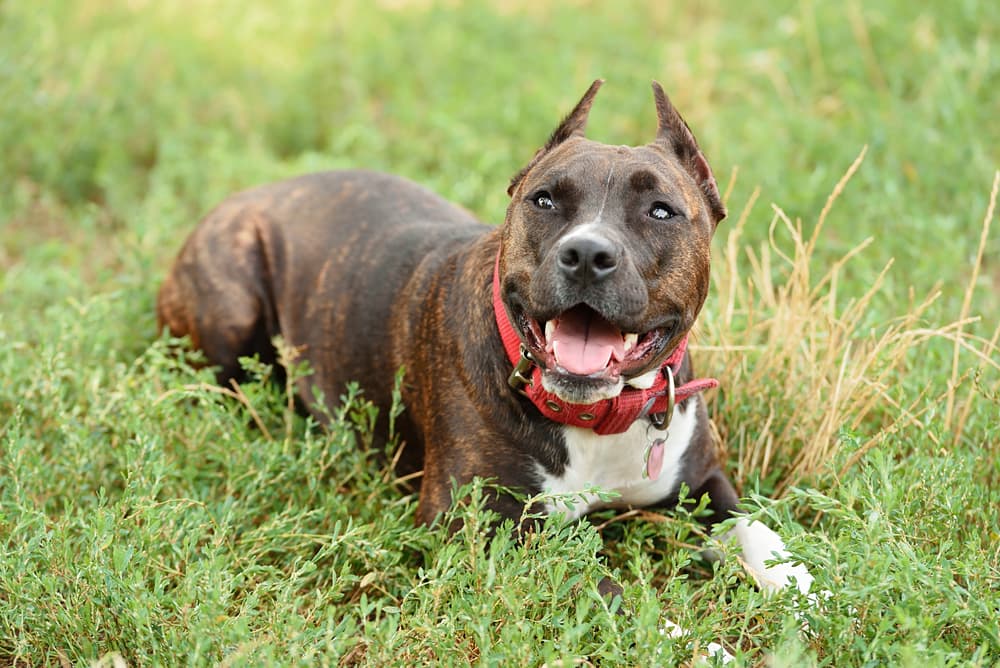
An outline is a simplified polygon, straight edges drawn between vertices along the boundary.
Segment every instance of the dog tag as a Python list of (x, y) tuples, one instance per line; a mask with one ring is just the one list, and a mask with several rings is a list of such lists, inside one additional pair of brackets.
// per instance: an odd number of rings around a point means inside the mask
[(659, 478), (662, 470), (665, 444), (665, 438), (657, 438), (650, 443), (645, 452), (644, 459), (644, 463), (643, 478), (655, 481)]

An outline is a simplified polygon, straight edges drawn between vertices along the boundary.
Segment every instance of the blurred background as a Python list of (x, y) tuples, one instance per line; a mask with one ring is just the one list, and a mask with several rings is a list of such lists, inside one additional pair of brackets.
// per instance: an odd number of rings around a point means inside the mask
[[(463, 204), (491, 223), (503, 220), (506, 183), (596, 76), (608, 79), (593, 112), (588, 136), (609, 143), (645, 143), (656, 129), (649, 80), (660, 80), (697, 135), (736, 214), (759, 185), (762, 195), (744, 234), (749, 242), (765, 240), (773, 201), (808, 230), (838, 178), (866, 144), (867, 159), (831, 215), (818, 252), (833, 259), (871, 235), (876, 244), (850, 267), (844, 287), (861, 291), (890, 257), (898, 261), (883, 298), (904, 299), (911, 284), (920, 294), (943, 282), (942, 312), (956, 312), (975, 250), (1000, 144), (998, 25), (1000, 6), (993, 2), (921, 3), (793, 0), (762, 3), (692, 2), (444, 2), (385, 0), (379, 2), (77, 1), (7, 2), (0, 3), (0, 219), (2, 230), (0, 297), (8, 314), (29, 323), (40, 306), (124, 285), (142, 295), (142, 308), (134, 311), (146, 339), (153, 334), (149, 298), (169, 259), (201, 214), (233, 190), (308, 170), (361, 166), (402, 173)], [(997, 315), (1000, 235), (991, 236), (977, 304)]]

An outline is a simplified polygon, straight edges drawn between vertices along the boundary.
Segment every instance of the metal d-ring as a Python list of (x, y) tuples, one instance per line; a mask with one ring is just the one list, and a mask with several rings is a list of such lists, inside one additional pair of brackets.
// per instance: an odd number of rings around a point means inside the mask
[(659, 430), (665, 430), (668, 428), (673, 415), (675, 402), (675, 383), (672, 369), (666, 365), (664, 370), (668, 381), (667, 395), (668, 401), (666, 410), (660, 413), (650, 414), (649, 418), (652, 425)]

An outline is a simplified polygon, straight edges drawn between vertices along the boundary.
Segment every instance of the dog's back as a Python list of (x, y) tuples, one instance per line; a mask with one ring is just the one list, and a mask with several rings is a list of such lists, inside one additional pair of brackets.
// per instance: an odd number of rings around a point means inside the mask
[(317, 379), (328, 398), (339, 396), (347, 382), (364, 378), (366, 394), (378, 405), (388, 405), (391, 387), (388, 383), (402, 362), (393, 351), (390, 309), (394, 296), (406, 291), (415, 271), (431, 273), (453, 250), (482, 236), (491, 229), (477, 221), (470, 213), (410, 181), (390, 175), (363, 171), (343, 171), (312, 174), (250, 189), (230, 197), (207, 216), (188, 239), (160, 291), (157, 306), (158, 324), (175, 336), (190, 336), (194, 346), (204, 351), (209, 364), (219, 367), (218, 380), (224, 384), (243, 375), (237, 358), (257, 354), (267, 363), (275, 359), (271, 339), (279, 333), (292, 345), (303, 347), (317, 374), (304, 380), (300, 388), (308, 405), (313, 397), (312, 388)]

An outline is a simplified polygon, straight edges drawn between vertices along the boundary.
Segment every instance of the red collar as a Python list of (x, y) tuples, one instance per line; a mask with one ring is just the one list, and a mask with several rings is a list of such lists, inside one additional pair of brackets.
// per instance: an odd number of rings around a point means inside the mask
[(542, 370), (522, 344), (518, 333), (510, 321), (501, 297), (498, 253), (493, 274), (493, 303), (496, 322), (508, 358), (515, 368), (508, 381), (512, 387), (523, 393), (546, 418), (563, 424), (592, 429), (599, 435), (623, 433), (638, 419), (648, 417), (654, 425), (665, 428), (671, 418), (673, 405), (696, 393), (718, 386), (718, 381), (711, 378), (695, 379), (675, 388), (673, 378), (680, 370), (686, 352), (687, 334), (683, 337), (677, 347), (663, 363), (652, 387), (643, 390), (626, 385), (618, 396), (591, 404), (572, 404), (545, 390), (542, 385)]

